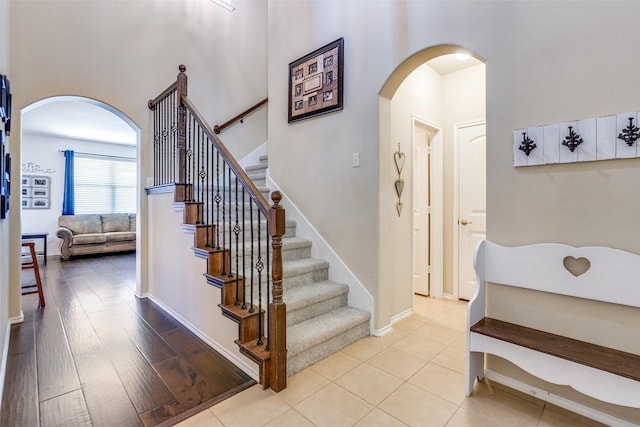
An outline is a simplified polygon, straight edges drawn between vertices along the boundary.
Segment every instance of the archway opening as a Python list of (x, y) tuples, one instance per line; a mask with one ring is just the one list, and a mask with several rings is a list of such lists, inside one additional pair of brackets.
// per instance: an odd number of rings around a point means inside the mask
[[(461, 187), (469, 181), (468, 177), (460, 178), (460, 174), (467, 174), (473, 170), (483, 172), (470, 179), (484, 184), (484, 159), (478, 159), (473, 168), (460, 168), (459, 157), (468, 152), (466, 129), (481, 125), (482, 141), (484, 145), (485, 99), (485, 65), (477, 56), (459, 46), (445, 45), (425, 49), (415, 54), (399, 65), (389, 78), (380, 92), (380, 186), (388, 186), (398, 179), (404, 180), (403, 213), (398, 215), (394, 208), (398, 194), (380, 190), (380, 224), (381, 248), (394, 257), (380, 255), (381, 299), (388, 301), (386, 307), (380, 307), (380, 313), (388, 312), (392, 323), (412, 313), (415, 293), (437, 298), (468, 298), (462, 290), (460, 268), (473, 268), (472, 259), (461, 259), (461, 238), (465, 236), (481, 237), (484, 230), (474, 228), (483, 221), (470, 219), (459, 209), (466, 205), (460, 203)], [(406, 152), (406, 163), (401, 174), (390, 160), (397, 150)], [(484, 205), (472, 208), (486, 213)], [(474, 199), (485, 201), (483, 193)], [(384, 287), (384, 283), (394, 283), (393, 287)], [(472, 144), (480, 140), (474, 136)]]
[[(74, 96), (57, 96), (38, 101), (23, 108), (20, 113), (21, 171), (21, 181), (20, 220), (22, 233), (47, 234), (48, 257), (60, 255), (61, 239), (57, 238), (58, 219), (62, 213), (62, 207), (65, 189), (65, 150), (74, 151), (75, 175), (79, 176), (80, 165), (84, 166), (85, 179), (76, 179), (74, 188), (76, 197), (75, 213), (125, 213), (138, 214), (141, 198), (140, 194), (139, 151), (140, 129), (126, 114), (111, 105), (89, 98)], [(140, 291), (140, 257), (136, 255), (136, 292)], [(136, 232), (136, 254), (140, 253), (139, 220), (133, 226)], [(37, 188), (33, 182), (46, 186)]]

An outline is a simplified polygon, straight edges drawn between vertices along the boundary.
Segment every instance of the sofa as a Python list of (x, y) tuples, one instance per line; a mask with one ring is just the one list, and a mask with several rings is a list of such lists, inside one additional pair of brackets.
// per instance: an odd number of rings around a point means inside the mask
[(70, 256), (93, 254), (99, 254), (136, 250), (136, 214), (117, 213), (115, 214), (91, 214), (63, 215), (58, 218), (58, 229), (56, 234), (61, 240), (60, 252), (62, 260), (69, 260)]

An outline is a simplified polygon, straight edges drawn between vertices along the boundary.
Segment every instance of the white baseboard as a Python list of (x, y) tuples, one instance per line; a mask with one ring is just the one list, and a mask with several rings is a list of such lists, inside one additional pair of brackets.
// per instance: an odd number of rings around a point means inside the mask
[(224, 357), (250, 376), (259, 383), (259, 373), (256, 365), (247, 364), (248, 360), (244, 360), (217, 343), (210, 337), (204, 333), (172, 309), (166, 306), (152, 295), (145, 293), (143, 298), (148, 298), (168, 313), (185, 327), (201, 339), (211, 347), (223, 355)]
[(389, 324), (380, 329), (374, 329), (372, 333), (373, 336), (381, 337), (389, 334), (393, 332), (393, 328), (392, 324)]
[(392, 325), (393, 324), (396, 323), (412, 315), (414, 312), (412, 308), (410, 308), (402, 312), (391, 317), (390, 321)]
[(0, 402), (2, 402), (3, 393), (6, 373), (8, 357), (8, 351), (10, 339), (11, 324), (10, 321), (7, 325), (5, 336), (2, 356), (0, 370)]
[(10, 318), (8, 320), (9, 325), (11, 325), (21, 323), (24, 321), (24, 313), (21, 309), (20, 314), (20, 315), (16, 317)]
[(485, 370), (485, 377), (495, 382), (542, 400), (597, 421), (613, 427), (637, 427), (637, 425), (581, 404), (519, 381), (495, 372), (491, 370)]
[(391, 317), (390, 324), (385, 326), (380, 329), (372, 329), (372, 335), (379, 337), (387, 335), (393, 332), (393, 324), (412, 315), (414, 311), (410, 308), (396, 315)]

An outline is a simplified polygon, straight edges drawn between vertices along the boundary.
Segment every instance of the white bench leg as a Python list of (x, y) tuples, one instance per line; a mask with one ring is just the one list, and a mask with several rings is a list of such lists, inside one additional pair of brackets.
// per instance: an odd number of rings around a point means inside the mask
[(481, 381), (484, 377), (484, 353), (480, 352), (468, 352), (467, 357), (467, 384), (466, 395), (469, 396), (472, 394), (476, 378)]

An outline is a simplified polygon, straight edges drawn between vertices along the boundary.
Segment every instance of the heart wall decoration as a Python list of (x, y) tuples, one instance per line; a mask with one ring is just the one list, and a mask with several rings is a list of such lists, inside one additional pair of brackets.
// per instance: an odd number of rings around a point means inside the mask
[(398, 198), (400, 199), (403, 191), (404, 185), (404, 180), (402, 179), (397, 179), (395, 182), (395, 187)]
[(405, 154), (401, 150), (400, 143), (398, 143), (398, 151), (394, 153), (393, 157), (398, 174), (398, 178), (394, 184), (395, 188), (398, 198), (396, 205), (396, 210), (400, 218), (403, 205), (401, 201), (401, 196), (403, 191), (404, 185), (404, 181), (401, 177), (401, 173), (403, 169), (405, 162), (406, 158)]
[(398, 152), (394, 153), (394, 159), (397, 171), (399, 176), (401, 175), (402, 169), (403, 169), (406, 157), (404, 153), (400, 152), (400, 148), (399, 146)]

